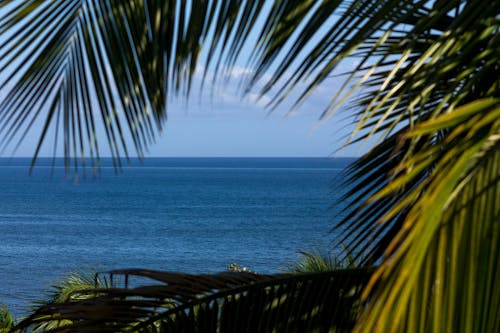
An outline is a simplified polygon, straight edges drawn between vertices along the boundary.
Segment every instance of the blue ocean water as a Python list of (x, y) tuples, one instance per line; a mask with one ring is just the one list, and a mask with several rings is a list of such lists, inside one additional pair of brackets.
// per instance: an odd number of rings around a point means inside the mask
[(24, 314), (26, 307), (43, 297), (43, 292), (70, 272), (78, 270), (102, 271), (120, 268), (147, 268), (195, 273), (223, 271), (231, 263), (235, 261), (260, 273), (278, 272), (295, 260), (299, 250), (324, 249), (332, 246), (336, 238), (330, 231), (338, 212), (330, 208), (341, 194), (341, 172), (353, 159), (255, 158), (149, 158), (141, 163), (135, 162), (123, 167), (123, 172), (116, 174), (109, 160), (104, 160), (101, 177), (75, 180), (66, 178), (60, 160), (56, 161), (56, 167), (52, 169), (50, 159), (40, 160), (33, 174), (29, 175), (29, 159), (0, 159), (0, 303), (6, 304), (17, 316)]

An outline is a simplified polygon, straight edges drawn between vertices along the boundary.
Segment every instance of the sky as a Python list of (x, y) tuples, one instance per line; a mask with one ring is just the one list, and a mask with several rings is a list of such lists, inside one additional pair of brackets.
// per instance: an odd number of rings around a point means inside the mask
[[(277, 109), (271, 112), (265, 105), (271, 96), (264, 96), (257, 101), (258, 91), (252, 91), (245, 96), (235, 88), (243, 73), (247, 73), (249, 69), (240, 62), (227, 83), (219, 82), (200, 94), (196, 90), (187, 98), (174, 98), (169, 102), (167, 110), (168, 119), (161, 134), (156, 138), (156, 142), (150, 146), (146, 156), (156, 157), (337, 157), (358, 156), (361, 151), (356, 147), (349, 147), (339, 150), (346, 141), (346, 137), (352, 129), (342, 112), (325, 122), (320, 121), (320, 114), (341, 85), (341, 78), (332, 78), (327, 81), (299, 108), (290, 112), (294, 94)], [(42, 128), (42, 122), (34, 124), (33, 129), (13, 155), (17, 157), (32, 156), (36, 148), (38, 136)], [(46, 144), (42, 149), (40, 156), (52, 156), (52, 144)], [(0, 84), (10, 74), (5, 71), (0, 74)], [(105, 134), (101, 131), (98, 138), (105, 142)], [(6, 93), (8, 88), (0, 92), (0, 100)], [(9, 157), (13, 154), (4, 153), (2, 157)], [(7, 36), (0, 36), (0, 42)], [(201, 70), (194, 75), (201, 76)], [(338, 68), (341, 72), (347, 68)], [(103, 155), (107, 154), (105, 149)]]
[(357, 154), (354, 148), (336, 152), (343, 144), (348, 133), (346, 121), (342, 122), (340, 115), (322, 124), (319, 119), (324, 107), (335, 92), (335, 84), (323, 88), (296, 111), (290, 112), (292, 100), (286, 102), (276, 110), (269, 110), (265, 105), (266, 96), (260, 100), (256, 100), (256, 92), (244, 97), (234, 88), (237, 78), (225, 85), (216, 87), (213, 96), (192, 96), (186, 100), (181, 97), (168, 106), (168, 120), (161, 136), (156, 143), (150, 147), (150, 156), (172, 156), (185, 157), (189, 156), (210, 157), (309, 157), (352, 156)]

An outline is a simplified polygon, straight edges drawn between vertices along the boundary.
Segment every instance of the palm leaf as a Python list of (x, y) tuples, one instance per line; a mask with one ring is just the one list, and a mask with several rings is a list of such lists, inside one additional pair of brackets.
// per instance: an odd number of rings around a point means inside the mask
[[(86, 299), (97, 296), (96, 294), (90, 293), (83, 293), (82, 291), (99, 288), (111, 288), (112, 286), (111, 281), (104, 276), (99, 276), (90, 272), (85, 272), (74, 272), (69, 275), (52, 286), (51, 290), (46, 294), (44, 298), (34, 303), (34, 306), (31, 307), (31, 312), (35, 311), (40, 307), (60, 303), (77, 298), (82, 299)], [(52, 329), (56, 329), (69, 323), (68, 321), (53, 320), (55, 321), (48, 320), (32, 326), (35, 333), (49, 331)]]
[[(498, 224), (500, 213), (497, 197), (500, 189), (499, 163), (500, 153), (500, 99), (486, 99), (468, 104), (450, 113), (424, 123), (408, 135), (412, 137), (433, 133), (438, 128), (452, 128), (459, 123), (443, 143), (441, 151), (433, 149), (423, 149), (415, 157), (416, 161), (407, 172), (393, 181), (403, 187), (416, 171), (435, 160), (439, 160), (430, 176), (423, 195), (420, 186), (413, 189), (414, 195), (421, 195), (405, 219), (405, 234), (399, 233), (393, 240), (385, 254), (392, 259), (384, 263), (376, 272), (371, 283), (391, 286), (391, 290), (382, 287), (375, 294), (375, 300), (366, 311), (366, 321), (362, 321), (359, 330), (393, 330), (397, 328), (403, 331), (441, 330), (452, 330), (457, 332), (482, 331), (495, 331), (499, 324), (495, 319), (500, 313), (498, 288), (494, 282), (498, 273), (498, 246), (500, 235)], [(389, 216), (398, 212), (396, 207), (389, 211)], [(378, 195), (382, 195), (391, 188), (385, 187)], [(364, 293), (371, 291), (370, 286)]]
[[(0, 84), (0, 90), (9, 88), (5, 97), (0, 103), (0, 133), (4, 138), (1, 149), (5, 149), (17, 141), (14, 151), (37, 122), (43, 124), (32, 164), (34, 164), (47, 135), (54, 135), (54, 154), (58, 153), (57, 141), (62, 140), (66, 166), (68, 173), (72, 163), (76, 171), (90, 159), (93, 171), (98, 169), (102, 148), (98, 143), (98, 131), (105, 133), (108, 149), (116, 169), (121, 167), (121, 156), (128, 158), (130, 142), (125, 137), (130, 138), (138, 156), (142, 157), (166, 118), (166, 105), (169, 94), (181, 92), (188, 94), (202, 45), (206, 41), (210, 29), (215, 26), (211, 41), (212, 49), (216, 49), (220, 43), (227, 44), (230, 35), (232, 42), (226, 57), (233, 59), (241, 48), (241, 40), (245, 38), (261, 10), (263, 2), (219, 1), (184, 2), (151, 0), (109, 1), (87, 0), (58, 1), (54, 0), (21, 2), (6, 0), (1, 2), (0, 23), (0, 35), (5, 36), (0, 43), (0, 71), (7, 74)], [(238, 33), (232, 37), (232, 29), (238, 22)]]
[[(343, 332), (351, 330), (360, 309), (359, 294), (363, 285), (367, 282), (371, 271), (366, 269), (351, 269), (330, 272), (303, 274), (260, 275), (252, 273), (227, 272), (214, 275), (194, 275), (143, 270), (124, 270), (111, 272), (112, 277), (118, 275), (123, 276), (126, 283), (122, 288), (101, 288), (90, 290), (82, 290), (79, 294), (96, 296), (91, 298), (81, 297), (73, 297), (65, 302), (49, 304), (41, 307), (16, 327), (19, 332), (45, 322), (61, 321), (62, 325), (52, 331), (114, 331), (131, 329), (135, 331), (183, 331), (224, 332), (245, 330), (249, 332), (294, 331), (315, 331), (324, 332), (332, 330)], [(142, 278), (143, 285), (134, 285), (132, 278)], [(152, 279), (151, 283), (145, 283), (143, 278)]]
[(6, 306), (0, 305), (0, 331), (1, 333), (8, 332), (13, 329), (15, 325), (15, 321), (11, 314), (7, 308)]

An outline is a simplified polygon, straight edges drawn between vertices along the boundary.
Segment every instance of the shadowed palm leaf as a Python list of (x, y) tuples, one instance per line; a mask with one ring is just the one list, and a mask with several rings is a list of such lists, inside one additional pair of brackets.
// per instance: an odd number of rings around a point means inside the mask
[[(500, 52), (500, 3), (496, 1), (276, 1), (264, 7), (260, 1), (202, 1), (183, 6), (184, 2), (136, 1), (90, 1), (1, 1), (0, 33), (8, 37), (0, 46), (2, 66), (15, 76), (1, 84), (17, 81), (1, 106), (1, 118), (6, 144), (17, 133), (28, 127), (44, 102), (49, 108), (47, 125), (59, 118), (55, 116), (61, 111), (67, 155), (77, 156), (86, 132), (92, 147), (94, 120), (84, 122), (97, 110), (101, 111), (111, 149), (116, 156), (122, 132), (115, 110), (124, 110), (137, 150), (141, 151), (153, 131), (143, 123), (147, 118), (158, 124), (164, 116), (164, 100), (171, 90), (187, 92), (201, 46), (208, 45), (208, 65), (213, 63), (216, 73), (232, 66), (244, 42), (249, 43), (249, 30), (254, 29), (259, 36), (250, 59), (254, 72), (247, 82), (249, 88), (265, 79), (262, 92), (273, 96), (271, 106), (276, 106), (296, 88), (302, 89), (295, 104), (300, 105), (322, 82), (334, 75), (342, 60), (350, 56), (358, 60), (342, 88), (325, 108), (324, 120), (347, 102), (356, 127), (351, 138), (352, 143), (375, 137), (379, 142), (349, 169), (350, 190), (345, 199), (349, 204), (338, 227), (350, 253), (358, 253), (357, 262), (380, 265), (364, 293), (367, 307), (357, 326), (357, 331), (498, 331), (500, 327), (500, 286), (497, 280), (500, 254), (499, 205), (500, 88), (498, 56)], [(28, 16), (50, 10), (65, 11), (54, 19)], [(26, 72), (14, 70), (22, 67), (16, 60), (28, 60)], [(99, 102), (98, 108), (88, 102), (92, 96)], [(27, 44), (36, 45), (33, 49), (42, 51), (31, 54)], [(53, 34), (48, 22), (56, 22)], [(115, 86), (120, 95), (111, 94)]]
[(66, 302), (56, 303), (40, 308), (18, 325), (18, 329), (22, 330), (41, 322), (61, 320), (61, 326), (53, 331), (111, 331), (131, 329), (135, 331), (154, 331), (249, 332), (291, 331), (296, 332), (313, 331), (324, 332), (332, 330), (343, 332), (349, 331), (353, 326), (360, 308), (359, 295), (363, 285), (368, 281), (370, 270), (352, 270), (296, 275), (262, 275), (230, 272), (213, 275), (192, 275), (144, 270), (133, 270), (113, 271), (112, 275), (124, 275), (128, 284), (132, 278), (148, 278), (154, 281), (138, 287), (111, 288), (90, 290), (84, 290), (76, 294), (95, 295), (91, 298), (81, 297), (74, 297)]

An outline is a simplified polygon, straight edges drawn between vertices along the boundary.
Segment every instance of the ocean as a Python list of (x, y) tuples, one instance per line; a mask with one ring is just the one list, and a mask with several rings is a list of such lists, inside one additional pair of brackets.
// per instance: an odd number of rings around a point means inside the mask
[(33, 173), (29, 175), (30, 158), (0, 159), (0, 304), (4, 304), (17, 316), (26, 315), (26, 308), (42, 298), (50, 286), (74, 271), (103, 271), (121, 268), (145, 268), (193, 273), (220, 272), (234, 261), (259, 273), (281, 272), (298, 258), (298, 251), (305, 250), (325, 251), (337, 246), (335, 234), (330, 231), (337, 217), (341, 216), (340, 206), (333, 205), (342, 195), (342, 170), (354, 159), (298, 158), (148, 158), (141, 162), (133, 161), (116, 174), (109, 160), (104, 160), (101, 175), (93, 179), (88, 168), (86, 179), (66, 177), (60, 159), (52, 169), (51, 159), (40, 159)]

